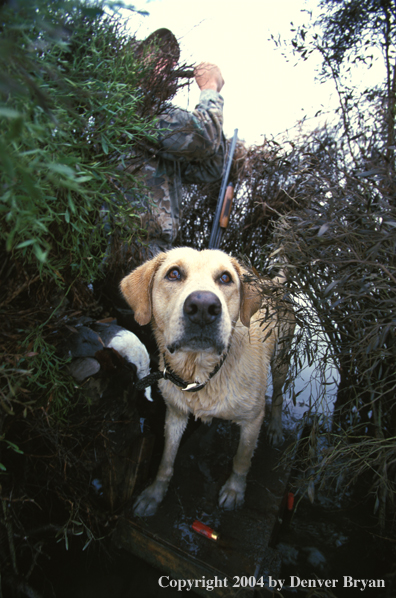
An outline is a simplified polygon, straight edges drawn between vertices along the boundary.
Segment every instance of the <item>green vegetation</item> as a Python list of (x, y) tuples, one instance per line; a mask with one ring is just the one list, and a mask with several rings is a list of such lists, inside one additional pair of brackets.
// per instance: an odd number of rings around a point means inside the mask
[[(152, 141), (152, 118), (142, 117), (140, 83), (148, 71), (134, 58), (134, 40), (125, 30), (120, 19), (99, 4), (59, 0), (52, 2), (21, 0), (15, 5), (6, 3), (0, 10), (1, 41), (0, 45), (0, 241), (2, 284), (0, 304), (9, 323), (15, 323), (19, 317), (12, 310), (16, 298), (29, 291), (31, 308), (44, 307), (25, 327), (18, 325), (22, 338), (17, 347), (9, 347), (9, 353), (19, 354), (5, 370), (3, 393), (6, 409), (13, 411), (12, 402), (17, 399), (17, 389), (23, 387), (31, 393), (34, 379), (46, 402), (55, 388), (61, 389), (67, 403), (74, 388), (66, 379), (54, 350), (48, 343), (48, 319), (55, 318), (58, 310), (51, 307), (56, 287), (61, 287), (63, 294), (60, 303), (73, 303), (78, 309), (88, 301), (89, 293), (87, 286), (106, 274), (106, 267), (117, 247), (129, 247), (140, 240), (138, 206), (124, 196), (123, 188), (133, 188), (138, 198), (140, 186), (135, 176), (123, 169), (125, 156), (139, 143)], [(30, 357), (27, 371), (21, 374), (29, 344), (24, 337), (35, 336), (34, 347), (35, 357)], [(60, 409), (61, 393), (57, 390), (53, 405)], [(29, 384), (20, 384), (20, 377), (26, 377)]]
[[(96, 496), (89, 482), (107, 443), (107, 403), (91, 410), (88, 390), (81, 391), (67, 372), (63, 343), (71, 317), (86, 315), (97, 317), (104, 311), (98, 304), (92, 286), (106, 283), (108, 274), (132, 268), (127, 259), (141, 246), (140, 213), (144, 189), (137, 177), (139, 162), (130, 173), (125, 169), (127, 157), (139, 147), (155, 144), (154, 119), (159, 107), (141, 93), (151, 69), (135, 58), (136, 41), (112, 7), (117, 3), (87, 2), (80, 0), (19, 0), (0, 4), (0, 315), (2, 322), (0, 333), (0, 492), (1, 498), (0, 533), (0, 585), (14, 591), (24, 574), (21, 554), (27, 547), (33, 557), (23, 586), (30, 596), (35, 592), (27, 583), (41, 553), (29, 535), (16, 547), (15, 530), (32, 528), (32, 518), (66, 539), (83, 534), (86, 546), (92, 539), (102, 537), (101, 514), (95, 511)], [(133, 371), (125, 372), (125, 385), (133, 384)], [(116, 391), (120, 376), (113, 383), (113, 393), (123, 395), (124, 390)]]
[(137, 181), (120, 168), (132, 145), (150, 137), (150, 123), (139, 115), (139, 80), (143, 73), (134, 57), (131, 40), (116, 17), (106, 15), (102, 7), (69, 1), (57, 0), (49, 4), (42, 2), (18, 2), (18, 8), (4, 6), (1, 11), (2, 35), (0, 54), (1, 99), (0, 108), (1, 131), (0, 148), (1, 169), (0, 234), (7, 252), (25, 268), (38, 268), (41, 278), (50, 277), (61, 285), (70, 284), (77, 276), (89, 282), (98, 276), (108, 242), (104, 213), (123, 225), (124, 242), (137, 232), (136, 211), (122, 194), (122, 183), (135, 188)]

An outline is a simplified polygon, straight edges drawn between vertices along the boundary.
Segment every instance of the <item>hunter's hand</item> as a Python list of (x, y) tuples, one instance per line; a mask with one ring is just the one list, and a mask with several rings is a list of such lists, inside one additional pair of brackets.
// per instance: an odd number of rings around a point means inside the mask
[(195, 79), (201, 91), (208, 89), (212, 89), (218, 92), (220, 92), (224, 84), (224, 80), (222, 76), (221, 72), (218, 66), (214, 64), (204, 62), (195, 67), (194, 71)]

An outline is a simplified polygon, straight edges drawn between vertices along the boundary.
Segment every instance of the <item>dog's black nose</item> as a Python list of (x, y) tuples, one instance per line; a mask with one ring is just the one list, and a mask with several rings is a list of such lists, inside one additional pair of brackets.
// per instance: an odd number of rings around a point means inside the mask
[(210, 324), (216, 320), (221, 313), (222, 309), (220, 300), (214, 293), (207, 291), (195, 291), (187, 297), (184, 303), (184, 312), (191, 322), (198, 325), (203, 326)]

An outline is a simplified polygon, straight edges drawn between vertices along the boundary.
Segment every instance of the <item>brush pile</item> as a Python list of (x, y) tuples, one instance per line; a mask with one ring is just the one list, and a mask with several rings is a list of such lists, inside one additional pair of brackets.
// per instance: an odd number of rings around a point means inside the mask
[[(231, 179), (236, 183), (236, 195), (230, 222), (221, 248), (244, 259), (261, 273), (273, 275), (277, 269), (286, 267), (288, 275), (287, 293), (294, 306), (298, 326), (293, 345), (289, 388), (295, 402), (292, 380), (304, 367), (317, 385), (301, 427), (309, 424), (305, 450), (301, 451), (302, 486), (313, 501), (316, 489), (335, 488), (340, 493), (349, 493), (356, 483), (363, 480), (372, 497), (374, 509), (382, 526), (392, 514), (396, 496), (396, 443), (395, 376), (396, 236), (395, 179), (387, 148), (380, 152), (372, 130), (357, 138), (356, 151), (361, 157), (352, 162), (341, 127), (325, 126), (291, 141), (286, 139), (281, 143), (266, 139), (262, 146), (245, 149), (241, 143)], [(207, 247), (212, 216), (216, 206), (218, 187), (191, 186), (187, 190), (179, 244)], [(338, 385), (335, 405), (330, 403), (327, 390), (335, 381)]]

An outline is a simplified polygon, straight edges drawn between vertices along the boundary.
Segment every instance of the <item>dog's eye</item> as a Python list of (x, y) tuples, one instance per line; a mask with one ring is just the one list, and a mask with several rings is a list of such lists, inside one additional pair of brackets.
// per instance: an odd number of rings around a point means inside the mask
[(177, 280), (181, 280), (181, 274), (178, 268), (171, 268), (168, 272), (166, 276), (167, 279), (173, 281)]
[(232, 278), (230, 274), (228, 272), (224, 272), (220, 277), (219, 279), (220, 283), (224, 284), (228, 284), (232, 282)]

